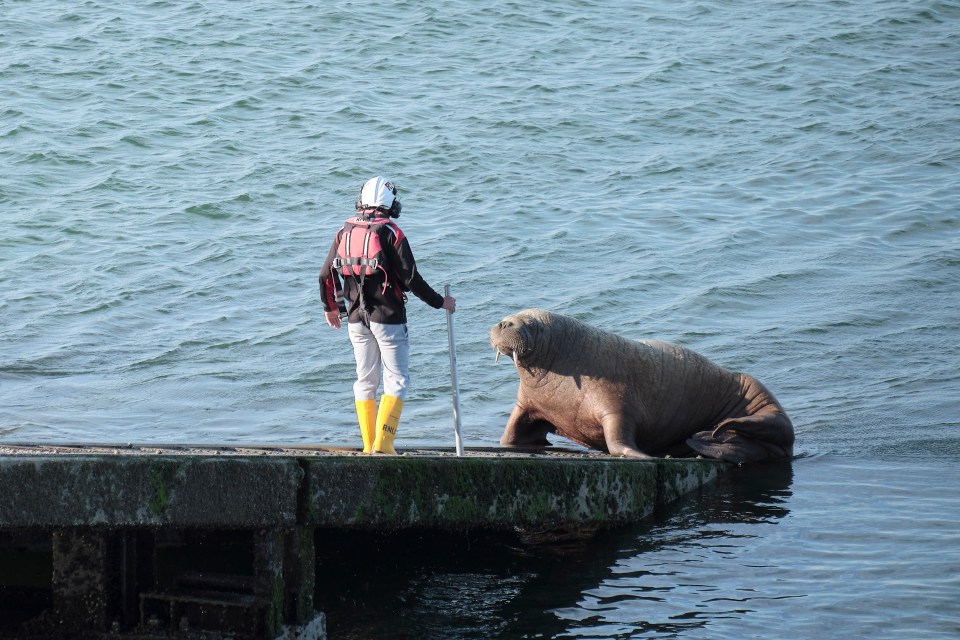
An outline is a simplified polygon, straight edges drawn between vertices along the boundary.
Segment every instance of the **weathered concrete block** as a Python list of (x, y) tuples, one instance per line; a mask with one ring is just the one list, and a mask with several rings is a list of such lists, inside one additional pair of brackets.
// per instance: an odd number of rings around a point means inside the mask
[(651, 513), (656, 506), (716, 478), (722, 464), (704, 460), (666, 460), (644, 461), (615, 459), (477, 458), (397, 458), (336, 458), (306, 460), (306, 518), (309, 525), (328, 527), (380, 527), (390, 529), (415, 527), (511, 529), (517, 527), (590, 527), (615, 525), (637, 520)]
[(314, 528), (298, 527), (287, 533), (284, 548), (285, 619), (296, 624), (305, 624), (314, 618), (314, 602), (316, 553), (314, 541)]
[[(38, 631), (74, 628), (104, 633), (108, 626), (151, 631), (151, 619), (171, 633), (183, 628), (238, 627), (265, 638), (300, 629), (323, 638), (323, 617), (314, 615), (315, 558), (314, 528), (361, 528), (385, 530), (410, 528), (519, 530), (524, 535), (584, 534), (600, 527), (636, 522), (660, 506), (711, 481), (729, 466), (712, 460), (628, 460), (568, 453), (510, 454), (480, 450), (464, 458), (437, 452), (409, 452), (396, 458), (317, 451), (301, 456), (264, 451), (261, 456), (202, 454), (168, 455), (57, 455), (0, 455), (0, 530), (52, 530), (52, 609), (25, 624)], [(180, 575), (161, 584), (155, 572), (157, 531), (175, 532), (237, 530), (250, 532), (252, 568), (251, 587), (243, 587), (233, 575)], [(195, 593), (199, 585), (219, 589), (214, 593)]]
[(111, 579), (113, 575), (110, 565), (113, 559), (110, 554), (108, 536), (102, 533), (69, 529), (55, 532), (53, 536), (53, 566), (52, 585), (54, 610), (51, 621), (64, 628), (75, 629), (106, 630), (108, 625), (109, 593)]
[(298, 489), (303, 473), (296, 460), (288, 458), (220, 458), (192, 456), (49, 456), (0, 458), (0, 528), (93, 526), (118, 527), (168, 525), (182, 527), (281, 527), (296, 523)]
[(721, 471), (730, 468), (730, 464), (714, 460), (698, 459), (658, 459), (656, 463), (658, 468), (658, 484), (661, 490), (657, 500), (661, 504), (665, 504), (675, 501), (685, 494), (715, 480)]

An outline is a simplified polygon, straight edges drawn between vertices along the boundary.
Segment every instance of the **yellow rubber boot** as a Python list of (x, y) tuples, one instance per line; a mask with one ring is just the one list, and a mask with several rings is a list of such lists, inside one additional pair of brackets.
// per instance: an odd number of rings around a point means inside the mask
[(382, 395), (376, 422), (377, 428), (375, 441), (372, 448), (373, 453), (397, 454), (393, 445), (404, 401), (394, 396)]
[(371, 400), (355, 401), (363, 446), (363, 453), (370, 453), (376, 435), (377, 415), (376, 400)]

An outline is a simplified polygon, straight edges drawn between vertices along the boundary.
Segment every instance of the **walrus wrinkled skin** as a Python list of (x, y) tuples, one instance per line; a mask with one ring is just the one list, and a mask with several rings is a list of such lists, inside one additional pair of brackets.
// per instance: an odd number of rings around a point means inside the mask
[(499, 443), (506, 446), (547, 445), (546, 434), (553, 433), (614, 456), (642, 457), (700, 455), (737, 463), (792, 457), (794, 438), (793, 424), (780, 404), (761, 383), (749, 375), (727, 370), (683, 346), (657, 341), (634, 341), (587, 325), (573, 318), (539, 309), (529, 309), (507, 317), (491, 328), (491, 343), (498, 353), (512, 357), (520, 376), (517, 400)]

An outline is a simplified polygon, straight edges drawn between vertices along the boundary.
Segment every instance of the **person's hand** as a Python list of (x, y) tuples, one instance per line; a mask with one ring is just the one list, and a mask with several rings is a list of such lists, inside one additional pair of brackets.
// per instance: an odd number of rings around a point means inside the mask
[(445, 296), (441, 309), (442, 308), (452, 313), (456, 311), (456, 301), (454, 297), (450, 296)]
[(341, 326), (341, 319), (339, 311), (330, 311), (325, 313), (325, 317), (327, 322), (329, 326), (335, 329), (339, 329)]

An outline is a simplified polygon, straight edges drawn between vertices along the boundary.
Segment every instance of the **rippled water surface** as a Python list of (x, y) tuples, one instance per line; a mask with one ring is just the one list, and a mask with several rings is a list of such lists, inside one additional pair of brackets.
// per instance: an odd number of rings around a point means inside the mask
[[(365, 2), (57, 2), (33, 0), (0, 5), (0, 442), (154, 442), (358, 444), (351, 392), (353, 365), (346, 333), (325, 327), (315, 282), (320, 264), (363, 179), (382, 172), (399, 182), (405, 210), (400, 220), (429, 283), (453, 288), (465, 444), (494, 445), (511, 407), (517, 378), (509, 365), (494, 366), (488, 326), (522, 307), (544, 306), (627, 336), (680, 342), (731, 368), (751, 372), (775, 392), (797, 425), (798, 455), (781, 487), (759, 497), (740, 496), (754, 481), (741, 476), (648, 525), (570, 552), (570, 568), (537, 551), (457, 574), (455, 556), (383, 597), (416, 636), (651, 637), (813, 636), (942, 637), (960, 633), (957, 542), (960, 427), (960, 4), (952, 1), (676, 2), (399, 2), (388, 7)], [(452, 435), (446, 327), (444, 315), (413, 299), (410, 309), (414, 382), (397, 438), (400, 445), (450, 445)]]
[[(443, 544), (415, 537), (363, 540), (367, 547), (351, 545), (352, 557), (341, 566), (333, 559), (333, 586), (321, 593), (334, 637), (593, 638), (948, 638), (960, 631), (956, 596), (960, 588), (960, 532), (957, 527), (960, 498), (943, 487), (960, 483), (960, 466), (943, 460), (920, 467), (912, 463), (871, 461), (827, 455), (798, 460), (791, 465), (773, 465), (737, 470), (699, 496), (687, 498), (642, 526), (599, 535), (588, 542), (517, 548), (466, 537)], [(397, 554), (388, 568), (375, 558)], [(345, 539), (331, 547), (356, 544), (355, 539)]]

